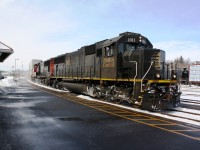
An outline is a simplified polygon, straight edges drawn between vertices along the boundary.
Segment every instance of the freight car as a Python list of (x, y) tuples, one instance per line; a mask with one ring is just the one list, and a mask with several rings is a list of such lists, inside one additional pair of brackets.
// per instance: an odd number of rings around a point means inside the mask
[(165, 63), (165, 51), (159, 49), (155, 49), (149, 40), (145, 37), (138, 33), (129, 32), (125, 32), (116, 37), (97, 42), (91, 45), (84, 46), (77, 50), (71, 53), (68, 53), (52, 58), (41, 63), (35, 64), (35, 67), (38, 67), (37, 72), (37, 77), (43, 79), (42, 81), (46, 84), (56, 88), (66, 88), (71, 91), (85, 94), (103, 99), (120, 103), (126, 103), (144, 109), (156, 111), (157, 110), (175, 107), (179, 106), (180, 102), (180, 97), (179, 84), (176, 76), (176, 72), (171, 69), (168, 64)]
[(189, 84), (200, 85), (200, 63), (195, 63), (197, 64), (193, 64), (189, 65), (189, 74), (188, 72), (189, 80)]

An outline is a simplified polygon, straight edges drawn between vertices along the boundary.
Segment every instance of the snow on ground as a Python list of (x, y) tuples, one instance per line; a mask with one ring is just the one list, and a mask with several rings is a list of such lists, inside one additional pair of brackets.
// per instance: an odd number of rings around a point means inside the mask
[(5, 78), (0, 80), (0, 86), (1, 88), (6, 87), (11, 87), (15, 86), (15, 87), (19, 84), (14, 80), (13, 76), (7, 76), (9, 77), (5, 77)]
[(190, 85), (192, 86), (186, 85), (181, 85), (181, 91), (182, 93), (181, 98), (186, 99), (196, 100), (200, 101), (200, 86)]
[(62, 90), (57, 89), (47, 86), (43, 85), (39, 83), (36, 83), (32, 81), (29, 80), (27, 81), (33, 84), (37, 84), (35, 85), (48, 89), (53, 90), (59, 92), (70, 92), (66, 89)]
[(0, 94), (5, 94), (12, 93), (13, 92), (12, 88), (15, 88), (20, 85), (19, 84), (17, 81), (17, 80), (14, 79), (13, 76), (7, 76), (9, 77), (5, 77), (5, 78), (0, 80)]
[[(187, 123), (195, 125), (200, 126), (200, 123), (195, 121), (192, 121), (187, 119), (183, 119), (166, 115), (162, 114), (139, 109), (125, 106), (111, 103), (103, 101), (97, 100), (99, 99), (92, 98), (88, 96), (82, 95), (78, 95), (77, 97), (85, 99), (91, 101), (97, 101), (103, 103), (112, 105), (123, 108), (134, 111), (143, 113), (152, 115), (169, 119), (173, 120)], [(181, 98), (185, 98), (190, 99), (200, 100), (200, 93), (196, 92), (199, 91), (200, 91), (200, 87), (195, 86), (191, 86), (191, 87), (186, 85), (182, 85), (181, 88), (182, 94)], [(18, 82), (15, 81), (13, 77), (7, 77), (7, 78), (0, 80), (0, 96), (2, 92), (3, 93), (10, 93), (10, 91), (8, 89), (8, 87), (15, 87), (19, 86)], [(56, 89), (39, 84), (31, 81), (28, 81), (33, 84), (37, 84), (39, 86), (53, 90), (61, 92), (67, 92), (69, 91), (64, 91)], [(198, 114), (200, 114), (200, 110), (198, 110), (188, 109), (184, 108), (184, 111), (191, 112)], [(196, 96), (185, 96), (185, 94), (192, 93), (194, 93), (195, 91), (195, 95), (197, 93), (199, 94)], [(197, 118), (192, 118), (198, 120), (200, 119), (198, 115)]]

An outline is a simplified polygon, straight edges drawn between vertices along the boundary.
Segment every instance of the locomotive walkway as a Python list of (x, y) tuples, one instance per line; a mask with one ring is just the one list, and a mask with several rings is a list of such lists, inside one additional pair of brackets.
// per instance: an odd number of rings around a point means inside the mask
[(127, 110), (106, 104), (85, 100), (77, 97), (75, 98), (69, 94), (62, 92), (56, 92), (45, 89), (41, 89), (26, 82), (23, 82), (20, 87), (16, 88), (13, 92), (6, 95), (0, 95), (0, 145), (1, 149), (18, 149), (22, 150), (29, 149), (70, 149), (75, 150), (92, 149), (115, 149), (119, 150), (124, 149), (140, 149), (144, 150), (146, 149), (179, 150), (190, 149), (195, 150), (199, 149), (200, 143), (200, 131), (199, 127), (192, 126), (173, 121), (171, 121)]

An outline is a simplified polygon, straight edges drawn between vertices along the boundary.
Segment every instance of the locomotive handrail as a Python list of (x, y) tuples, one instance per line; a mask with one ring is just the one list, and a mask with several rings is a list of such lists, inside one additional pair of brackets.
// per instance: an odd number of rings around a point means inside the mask
[(137, 61), (129, 61), (135, 63), (136, 67), (136, 73), (133, 80), (134, 80), (134, 86), (135, 88), (135, 83), (136, 81), (135, 80), (137, 76)]
[(151, 68), (154, 62), (151, 62), (151, 63), (147, 71), (143, 77), (142, 76), (141, 83), (141, 93), (142, 91), (142, 84), (145, 77), (147, 75)]

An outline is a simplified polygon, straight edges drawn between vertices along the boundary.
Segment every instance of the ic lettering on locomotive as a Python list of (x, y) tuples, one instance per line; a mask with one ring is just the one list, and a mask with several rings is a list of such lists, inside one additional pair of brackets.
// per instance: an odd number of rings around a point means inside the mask
[(110, 58), (104, 58), (103, 61), (103, 67), (114, 67), (114, 58), (112, 57), (108, 57)]

